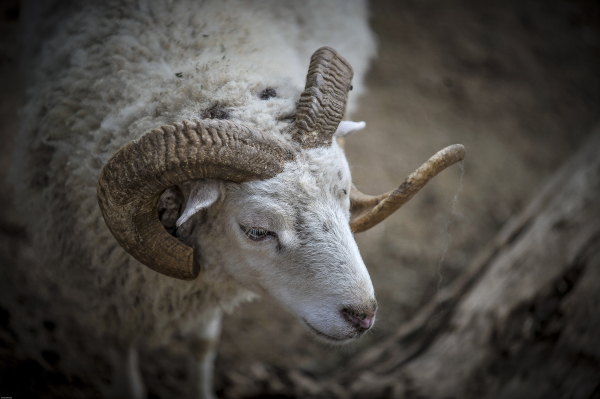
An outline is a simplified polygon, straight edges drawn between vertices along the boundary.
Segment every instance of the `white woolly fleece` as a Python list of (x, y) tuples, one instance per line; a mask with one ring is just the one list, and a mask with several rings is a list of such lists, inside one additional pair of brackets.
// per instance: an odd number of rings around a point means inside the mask
[[(288, 128), (303, 86), (311, 54), (324, 44), (335, 48), (354, 68), (353, 90), (350, 95), (348, 111), (354, 110), (368, 64), (375, 54), (375, 42), (367, 24), (367, 9), (363, 0), (262, 1), (222, 0), (199, 1), (137, 0), (98, 0), (81, 2), (42, 1), (23, 4), (25, 28), (24, 80), (27, 84), (26, 103), (21, 112), (21, 125), (10, 178), (16, 189), (16, 200), (36, 248), (39, 268), (33, 272), (58, 285), (61, 295), (76, 302), (81, 323), (93, 324), (100, 335), (109, 332), (126, 343), (142, 335), (150, 342), (163, 343), (176, 334), (192, 334), (204, 322), (201, 316), (208, 308), (219, 306), (226, 310), (253, 296), (225, 273), (216, 259), (195, 282), (184, 282), (162, 276), (133, 260), (116, 242), (105, 225), (96, 201), (96, 182), (102, 166), (122, 145), (161, 125), (199, 117), (216, 105), (229, 111), (231, 120), (269, 132), (289, 141)], [(277, 97), (262, 101), (259, 94), (266, 88), (276, 89)]]

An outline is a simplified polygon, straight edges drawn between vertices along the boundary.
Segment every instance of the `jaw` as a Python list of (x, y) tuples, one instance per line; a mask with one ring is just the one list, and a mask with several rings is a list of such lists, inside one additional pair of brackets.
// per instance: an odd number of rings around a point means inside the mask
[(363, 333), (356, 333), (354, 332), (344, 336), (336, 336), (330, 335), (319, 330), (310, 324), (305, 318), (301, 318), (302, 324), (310, 331), (320, 340), (326, 343), (337, 345), (344, 345), (349, 343), (357, 339), (363, 335)]

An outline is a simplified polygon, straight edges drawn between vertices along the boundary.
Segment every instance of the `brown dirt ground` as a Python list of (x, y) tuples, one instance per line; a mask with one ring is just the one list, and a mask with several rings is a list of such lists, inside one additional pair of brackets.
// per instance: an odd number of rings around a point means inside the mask
[[(371, 275), (379, 301), (378, 321), (372, 333), (349, 347), (331, 347), (318, 342), (290, 315), (265, 299), (243, 306), (225, 319), (216, 373), (216, 383), (221, 396), (231, 398), (254, 397), (263, 393), (285, 393), (285, 387), (264, 386), (269, 374), (294, 369), (317, 379), (353, 360), (356, 353), (386, 337), (414, 315), (423, 304), (435, 299), (436, 290), (454, 279), (512, 215), (521, 210), (545, 180), (578, 146), (600, 118), (600, 6), (591, 0), (509, 1), (411, 1), (377, 0), (372, 2), (372, 26), (379, 38), (379, 57), (368, 76), (369, 93), (362, 99), (360, 110), (352, 119), (367, 121), (367, 130), (347, 140), (346, 147), (356, 184), (363, 192), (377, 193), (389, 190), (436, 151), (452, 143), (463, 143), (469, 152), (463, 168), (455, 166), (435, 178), (412, 202), (384, 223), (356, 238)], [(29, 311), (27, 285), (12, 272), (26, 261), (26, 235), (13, 216), (10, 189), (5, 182), (14, 136), (17, 130), (18, 86), (17, 1), (9, 1), (0, 7), (0, 138), (0, 257), (3, 283), (1, 301), (17, 300), (23, 312)], [(0, 305), (0, 380), (5, 388), (9, 378), (25, 373), (31, 389), (49, 392), (61, 385), (63, 394), (70, 397), (68, 387), (76, 386), (80, 396), (95, 396), (94, 392), (85, 393), (85, 381), (60, 376), (60, 363), (52, 365), (47, 352), (42, 363), (29, 357), (12, 333), (10, 313), (4, 309), (15, 307), (4, 301)], [(177, 381), (189, 379), (185, 371), (176, 365), (182, 358), (158, 351), (142, 354), (145, 375), (153, 397), (170, 397), (178, 394)]]

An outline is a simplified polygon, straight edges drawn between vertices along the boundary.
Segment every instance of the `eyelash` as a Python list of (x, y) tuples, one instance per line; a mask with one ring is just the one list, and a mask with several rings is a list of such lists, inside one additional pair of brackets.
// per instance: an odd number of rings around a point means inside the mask
[(248, 228), (240, 224), (241, 231), (242, 230), (248, 238), (254, 241), (262, 241), (270, 237), (276, 237), (276, 233), (260, 228), (252, 227)]

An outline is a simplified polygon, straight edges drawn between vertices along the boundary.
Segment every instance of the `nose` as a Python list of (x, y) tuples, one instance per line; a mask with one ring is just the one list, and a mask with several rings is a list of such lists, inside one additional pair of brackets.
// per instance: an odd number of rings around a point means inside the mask
[(361, 332), (368, 330), (374, 323), (377, 308), (377, 304), (375, 303), (369, 306), (347, 307), (341, 310), (342, 315), (346, 320), (350, 322), (355, 329)]

